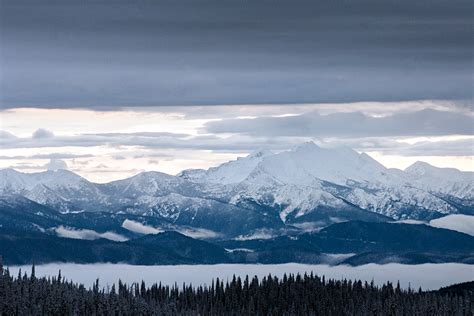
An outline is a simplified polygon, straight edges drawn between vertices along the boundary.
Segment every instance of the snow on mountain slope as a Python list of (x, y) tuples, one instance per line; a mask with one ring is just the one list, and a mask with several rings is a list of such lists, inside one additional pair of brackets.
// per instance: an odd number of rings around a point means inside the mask
[(72, 189), (77, 188), (90, 182), (76, 174), (69, 171), (60, 169), (52, 171), (52, 170), (36, 173), (22, 173), (12, 169), (2, 169), (0, 172), (0, 191), (20, 192), (24, 190), (30, 190), (39, 184), (45, 185), (52, 189), (67, 187)]
[[(67, 204), (68, 200), (67, 198), (63, 197), (58, 193), (54, 190), (45, 185), (41, 184), (37, 184), (30, 190), (28, 192), (24, 193), (24, 197), (41, 204), (46, 205), (58, 205)], [(60, 211), (64, 211), (63, 209)]]
[(321, 148), (311, 141), (296, 147), (292, 150), (278, 153), (274, 153), (267, 151), (259, 151), (246, 157), (225, 163), (220, 166), (211, 168), (207, 170), (185, 170), (179, 176), (190, 181), (204, 183), (214, 183), (223, 185), (240, 183), (252, 174), (255, 170), (260, 169), (283, 183), (291, 183), (299, 185), (311, 185), (315, 179), (328, 181), (340, 185), (345, 185), (349, 182), (387, 182), (393, 178), (385, 167), (364, 153), (360, 154), (349, 148), (337, 148), (333, 149)]
[(265, 157), (271, 155), (272, 151), (257, 151), (245, 157), (239, 158), (235, 160), (224, 163), (217, 167), (212, 167), (207, 170), (199, 169), (192, 169), (181, 172), (178, 176), (185, 179), (195, 182), (216, 184), (223, 185), (239, 183), (245, 179)]
[[(219, 226), (218, 219), (232, 218), (234, 222), (239, 222), (246, 227), (266, 227), (276, 219), (282, 223), (299, 223), (303, 221), (319, 221), (324, 214), (324, 222), (331, 218), (335, 220), (357, 218), (373, 218), (375, 213), (397, 219), (418, 219), (427, 220), (448, 214), (460, 213), (473, 214), (473, 174), (451, 169), (436, 168), (424, 163), (417, 163), (406, 170), (388, 169), (367, 155), (347, 148), (322, 148), (310, 142), (279, 153), (259, 151), (252, 154), (207, 170), (186, 170), (177, 176), (173, 176), (158, 172), (144, 172), (130, 178), (103, 184), (94, 184), (67, 170), (48, 171), (32, 174), (24, 174), (11, 169), (0, 170), (0, 194), (19, 194), (39, 203), (50, 206), (62, 212), (77, 210), (114, 212), (125, 212), (146, 216), (153, 216), (179, 222), (185, 225), (198, 225), (203, 228), (214, 229)], [(237, 221), (236, 217), (246, 217), (244, 222)], [(261, 222), (257, 225), (250, 225), (249, 221)]]
[(25, 175), (25, 174), (17, 171), (13, 169), (0, 169), (0, 192), (5, 193), (21, 193), (22, 191), (32, 187), (33, 186)]
[(155, 196), (163, 196), (172, 193), (186, 193), (193, 194), (194, 188), (193, 184), (185, 180), (178, 177), (159, 172), (144, 172), (129, 178), (111, 182), (101, 186), (106, 189), (109, 194), (124, 197)]
[(473, 181), (474, 172), (464, 172), (454, 168), (439, 168), (431, 165), (425, 162), (418, 161), (413, 164), (405, 169), (405, 172), (411, 175), (421, 177), (428, 177), (442, 179), (457, 181)]
[(362, 187), (353, 187), (349, 194), (340, 194), (345, 198), (352, 203), (364, 209), (391, 217), (395, 219), (421, 219), (434, 218), (445, 214), (456, 213), (457, 209), (442, 199), (426, 191), (408, 186), (389, 186), (385, 185), (378, 188), (367, 189)]
[(282, 227), (284, 225), (274, 216), (262, 214), (256, 211), (243, 208), (223, 202), (199, 197), (189, 197), (174, 193), (163, 196), (142, 196), (135, 200), (131, 200), (129, 205), (126, 209), (126, 213), (144, 216), (157, 217), (165, 220), (169, 223), (182, 226), (207, 229), (217, 232), (223, 235), (232, 235), (245, 233), (251, 230), (265, 228), (269, 229)]
[(296, 147), (292, 150), (265, 157), (258, 167), (263, 169), (268, 173), (273, 175), (278, 179), (286, 183), (301, 184), (307, 185), (312, 183), (315, 178), (331, 182), (340, 185), (345, 185), (349, 182), (370, 182), (370, 183), (382, 181), (386, 173), (386, 168), (365, 154), (360, 154), (348, 148), (340, 148), (332, 149), (322, 148), (311, 142)]
[(301, 168), (296, 160), (289, 160), (287, 165), (281, 168), (277, 168), (272, 164), (276, 161), (264, 159), (248, 176), (245, 180), (234, 186), (230, 193), (230, 203), (238, 205), (249, 201), (253, 201), (258, 204), (276, 209), (279, 213), (281, 220), (285, 222), (290, 214), (295, 218), (300, 217), (318, 207), (338, 209), (350, 208), (351, 206), (343, 200), (335, 196), (324, 187), (321, 180), (311, 175), (308, 171)]
[(46, 205), (54, 206), (63, 212), (67, 212), (72, 208), (81, 207), (81, 204), (88, 202), (95, 203), (103, 201), (104, 197), (101, 193), (96, 184), (90, 182), (76, 174), (70, 171), (61, 169), (52, 171), (52, 170), (36, 173), (23, 173), (10, 169), (2, 169), (0, 172), (0, 194), (20, 194), (35, 202)]
[[(303, 216), (309, 212), (318, 211), (321, 207), (337, 209), (357, 207), (398, 219), (402, 218), (435, 217), (439, 214), (456, 213), (456, 208), (427, 190), (422, 186), (416, 188), (411, 180), (403, 171), (388, 169), (364, 153), (360, 154), (348, 148), (322, 148), (309, 141), (291, 150), (274, 154), (260, 155), (257, 160), (252, 155), (200, 173), (199, 183), (217, 183), (222, 179), (227, 186), (220, 190), (213, 186), (209, 190), (212, 195), (221, 197), (226, 196), (231, 204), (238, 204), (249, 199), (263, 205), (279, 209), (281, 218), (284, 222), (288, 215), (293, 213), (294, 217)], [(240, 174), (238, 179), (227, 175)], [(244, 178), (239, 182), (234, 182)]]
[(410, 183), (414, 183), (415, 186), (434, 192), (452, 195), (458, 198), (474, 200), (474, 172), (463, 172), (453, 168), (437, 168), (427, 163), (418, 161), (405, 169), (405, 173), (407, 176)]

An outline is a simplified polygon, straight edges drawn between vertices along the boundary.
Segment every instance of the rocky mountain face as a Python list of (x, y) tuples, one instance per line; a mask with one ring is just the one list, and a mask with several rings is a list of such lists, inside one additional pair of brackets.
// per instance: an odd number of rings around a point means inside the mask
[[(291, 150), (277, 153), (260, 151), (207, 170), (186, 170), (175, 176), (154, 172), (145, 172), (129, 178), (104, 184), (95, 184), (69, 171), (61, 170), (28, 174), (9, 169), (0, 170), (0, 209), (8, 209), (9, 214), (15, 210), (24, 217), (26, 212), (32, 223), (44, 229), (41, 223), (57, 223), (58, 218), (69, 218), (68, 225), (74, 225), (70, 218), (81, 216), (80, 224), (86, 227), (90, 218), (90, 226), (118, 230), (111, 222), (116, 222), (120, 219), (134, 219), (144, 226), (161, 227), (179, 227), (182, 231), (200, 229), (212, 232), (214, 237), (244, 238), (280, 234), (290, 231), (303, 231), (316, 230), (333, 223), (351, 220), (359, 220), (376, 222), (407, 219), (428, 220), (450, 214), (474, 214), (474, 174), (453, 169), (437, 168), (425, 163), (417, 162), (405, 170), (388, 169), (364, 153), (360, 154), (348, 148), (322, 148), (312, 143), (305, 143)], [(34, 202), (34, 208), (43, 210), (29, 215), (25, 200)], [(40, 219), (41, 215), (48, 213), (48, 219)], [(17, 202), (20, 196), (22, 203)]]

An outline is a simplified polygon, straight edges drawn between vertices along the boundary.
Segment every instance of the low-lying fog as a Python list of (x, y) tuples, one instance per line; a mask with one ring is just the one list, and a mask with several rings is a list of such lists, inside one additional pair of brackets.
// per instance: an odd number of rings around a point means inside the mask
[[(195, 285), (202, 284), (208, 284), (217, 277), (226, 280), (230, 280), (234, 274), (242, 277), (256, 275), (260, 278), (269, 274), (281, 277), (285, 273), (299, 273), (312, 272), (319, 275), (324, 275), (328, 278), (343, 279), (359, 279), (370, 282), (371, 280), (380, 285), (388, 280), (395, 283), (399, 280), (402, 287), (407, 288), (409, 285), (417, 290), (420, 286), (426, 290), (435, 289), (456, 283), (474, 280), (474, 265), (450, 263), (442, 264), (426, 264), (418, 265), (388, 264), (384, 265), (370, 264), (355, 267), (347, 266), (310, 265), (293, 263), (285, 264), (273, 264), (269, 265), (249, 264), (189, 265), (161, 266), (140, 266), (124, 264), (82, 264), (56, 263), (36, 266), (36, 276), (56, 276), (59, 270), (66, 279), (83, 284), (87, 287), (91, 286), (98, 277), (103, 288), (109, 286), (120, 279), (124, 282), (128, 283), (145, 281), (147, 285), (157, 282), (169, 285), (176, 283), (181, 286), (183, 282)], [(16, 276), (20, 268), (29, 275), (31, 271), (31, 266), (11, 266), (10, 273)]]

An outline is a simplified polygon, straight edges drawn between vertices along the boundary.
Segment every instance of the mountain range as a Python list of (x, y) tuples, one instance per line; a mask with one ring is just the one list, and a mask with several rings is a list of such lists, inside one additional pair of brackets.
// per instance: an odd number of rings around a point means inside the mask
[(310, 142), (282, 152), (259, 151), (207, 170), (197, 169), (185, 170), (175, 176), (157, 172), (144, 172), (126, 179), (101, 184), (93, 183), (70, 171), (62, 169), (37, 173), (22, 173), (12, 169), (0, 169), (0, 233), (18, 236), (19, 232), (51, 236), (93, 240), (100, 239), (122, 242), (165, 231), (173, 231), (190, 237), (220, 242), (229, 241), (273, 240), (283, 236), (296, 236), (306, 233), (315, 233), (331, 225), (351, 221), (375, 223), (387, 223), (397, 221), (421, 221), (425, 222), (452, 214), (474, 215), (474, 173), (445, 168), (438, 168), (423, 162), (417, 162), (404, 170), (386, 168), (368, 155), (348, 148), (322, 148)]

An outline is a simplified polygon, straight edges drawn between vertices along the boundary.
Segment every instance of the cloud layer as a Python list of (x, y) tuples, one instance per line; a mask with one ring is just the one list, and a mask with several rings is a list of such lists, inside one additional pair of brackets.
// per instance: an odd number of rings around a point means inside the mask
[(433, 227), (442, 228), (456, 231), (460, 232), (474, 236), (474, 216), (459, 214), (452, 214), (440, 218), (434, 219), (428, 222), (419, 221), (415, 220), (401, 220), (396, 223), (413, 224), (417, 225), (422, 224), (429, 225)]
[(324, 147), (346, 146), (368, 153), (388, 167), (404, 168), (418, 160), (426, 161), (440, 167), (455, 167), (465, 170), (472, 170), (474, 131), (474, 117), (468, 106), (458, 102), (421, 101), (419, 102), (332, 104), (273, 106), (254, 106), (184, 107), (119, 111), (98, 112), (89, 110), (13, 109), (1, 112), (5, 130), (0, 132), (0, 168), (11, 167), (26, 171), (41, 171), (47, 169), (68, 168), (94, 181), (103, 182), (130, 176), (144, 170), (154, 170), (174, 174), (189, 168), (208, 168), (261, 149), (281, 151), (307, 141), (314, 141)]
[[(28, 148), (44, 148), (107, 147), (116, 149), (116, 153), (111, 157), (115, 160), (124, 160), (131, 154), (119, 149), (134, 148), (133, 158), (171, 159), (175, 156), (169, 150), (207, 150), (238, 153), (247, 152), (262, 148), (283, 150), (307, 140), (315, 140), (325, 146), (347, 146), (363, 151), (372, 151), (409, 156), (472, 156), (472, 145), (474, 133), (474, 117), (470, 112), (446, 111), (426, 109), (417, 111), (394, 113), (382, 116), (375, 116), (357, 112), (341, 112), (322, 115), (318, 112), (311, 111), (289, 116), (262, 116), (254, 118), (234, 118), (212, 119), (204, 122), (197, 133), (163, 132), (92, 132), (70, 135), (56, 135), (51, 131), (41, 128), (34, 131), (30, 137), (17, 137), (9, 132), (3, 131), (0, 138), (0, 145), (3, 149)], [(63, 159), (84, 158), (94, 156), (89, 153), (70, 153), (58, 151), (51, 153), (38, 153), (27, 155), (2, 155), (1, 159), (49, 159), (53, 162), (59, 162)], [(407, 142), (402, 139), (417, 137), (416, 141)], [(64, 165), (55, 164), (56, 168), (65, 168)], [(187, 124), (185, 118), (182, 124)]]
[(109, 232), (99, 233), (93, 230), (85, 229), (74, 229), (69, 227), (59, 226), (54, 229), (57, 235), (60, 237), (75, 239), (93, 240), (102, 238), (120, 242), (127, 241), (127, 238), (119, 234), (113, 232)]
[(164, 230), (149, 226), (143, 224), (135, 221), (126, 219), (122, 224), (122, 227), (130, 231), (141, 234), (157, 234), (163, 232)]
[(89, 107), (97, 109), (115, 109), (121, 106), (144, 106), (192, 104), (245, 104), (335, 102), (350, 102), (364, 100), (391, 101), (425, 99), (459, 99), (472, 100), (472, 0), (433, 0), (429, 1), (389, 0), (333, 1), (280, 0), (274, 1), (221, 1), (217, 0), (173, 1), (124, 0), (119, 2), (101, 1), (46, 0), (39, 3), (33, 0), (4, 0), (2, 4), (0, 36), (2, 49), (1, 62), (2, 73), (0, 107), (7, 108), (26, 106), (49, 107)]
[(369, 116), (359, 112), (338, 113), (326, 115), (321, 115), (317, 112), (311, 112), (300, 115), (280, 117), (263, 117), (252, 119), (230, 119), (213, 122), (209, 122), (204, 130), (211, 133), (242, 133), (257, 136), (296, 136), (329, 137), (345, 137), (349, 138), (362, 137), (409, 136), (469, 135), (474, 135), (474, 116), (467, 114), (427, 109), (424, 110), (406, 113), (400, 113), (382, 117)]
[(457, 214), (453, 214), (455, 215), (450, 215), (437, 219), (430, 221), (430, 225), (434, 227), (443, 228), (449, 229), (461, 232), (474, 236), (474, 216), (465, 215)]

